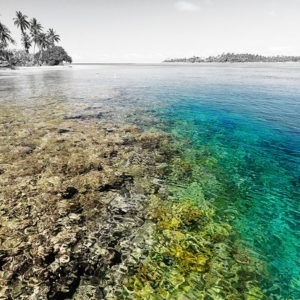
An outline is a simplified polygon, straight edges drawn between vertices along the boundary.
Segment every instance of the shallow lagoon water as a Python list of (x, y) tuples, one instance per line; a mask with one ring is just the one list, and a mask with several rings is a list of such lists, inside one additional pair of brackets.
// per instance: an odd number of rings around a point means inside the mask
[(250, 251), (251, 255), (266, 264), (266, 275), (262, 276), (259, 284), (267, 299), (299, 299), (300, 282), (299, 237), (299, 179), (300, 125), (298, 120), (300, 113), (300, 66), (296, 64), (242, 64), (202, 65), (75, 65), (70, 68), (36, 69), (26, 69), (0, 73), (0, 106), (6, 109), (18, 109), (26, 122), (32, 122), (44, 108), (49, 110), (48, 121), (62, 116), (87, 114), (91, 111), (99, 111), (102, 118), (168, 132), (174, 139), (179, 158), (186, 163), (177, 166), (174, 159), (173, 171), (168, 179), (168, 184), (174, 188), (173, 192), (176, 197), (194, 201), (199, 197), (203, 199), (216, 210), (220, 218), (230, 224), (235, 232), (235, 238)]

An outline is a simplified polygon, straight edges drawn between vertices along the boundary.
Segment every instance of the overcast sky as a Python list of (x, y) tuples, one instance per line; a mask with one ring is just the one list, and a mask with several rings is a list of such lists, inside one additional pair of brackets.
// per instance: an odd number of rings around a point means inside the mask
[(30, 18), (35, 17), (41, 22), (45, 29), (54, 28), (61, 37), (61, 44), (75, 62), (159, 62), (166, 58), (215, 55), (224, 52), (247, 52), (268, 55), (284, 54), (291, 55), (300, 55), (300, 0), (188, 0), (184, 1), (176, 0), (0, 0), (0, 22), (8, 26), (20, 47), (20, 32), (13, 24), (14, 13), (19, 10)]

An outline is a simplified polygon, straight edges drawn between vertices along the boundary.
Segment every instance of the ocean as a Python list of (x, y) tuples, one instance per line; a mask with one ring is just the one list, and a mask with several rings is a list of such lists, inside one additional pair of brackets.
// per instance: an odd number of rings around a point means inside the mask
[[(255, 284), (260, 289), (248, 294), (244, 299), (300, 299), (300, 142), (300, 65), (296, 63), (245, 64), (112, 64), (74, 65), (69, 67), (26, 69), (11, 71), (0, 71), (0, 116), (6, 123), (7, 111), (18, 109), (22, 116), (22, 122), (29, 124), (37, 118), (45, 118), (45, 122), (72, 115), (80, 119), (82, 115), (96, 111), (99, 117), (113, 121), (137, 126), (144, 130), (167, 133), (172, 141), (172, 157), (169, 161), (169, 174), (164, 180), (176, 201), (189, 201), (214, 210), (214, 220), (229, 227), (229, 238), (221, 243), (242, 247), (258, 266), (255, 278), (245, 276), (247, 284)], [(210, 297), (214, 299), (213, 293), (221, 295), (219, 299), (225, 299), (224, 283), (219, 283), (219, 290), (210, 291)], [(227, 278), (234, 276), (233, 259), (235, 255), (231, 250)], [(194, 290), (187, 299), (201, 299)], [(181, 294), (189, 295), (189, 290), (185, 289)], [(152, 285), (152, 294), (156, 291)]]

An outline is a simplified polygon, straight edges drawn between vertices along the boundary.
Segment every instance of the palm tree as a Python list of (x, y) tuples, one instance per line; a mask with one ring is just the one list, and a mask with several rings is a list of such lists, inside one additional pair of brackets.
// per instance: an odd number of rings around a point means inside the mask
[(22, 34), (23, 35), (24, 35), (26, 28), (27, 30), (30, 26), (30, 24), (27, 19), (28, 18), (25, 14), (24, 16), (21, 11), (16, 11), (16, 18), (12, 19), (14, 20), (14, 24), (19, 28), (20, 27)]
[(32, 18), (30, 21), (30, 32), (32, 39), (32, 40), (34, 43), (34, 55), (35, 53), (35, 49), (36, 45), (38, 42), (38, 37), (41, 32), (42, 34), (42, 25), (38, 22), (36, 18)]
[(11, 36), (10, 34), (10, 30), (3, 24), (0, 21), (0, 49), (6, 48), (10, 42), (11, 43), (14, 44), (15, 42)]
[(55, 33), (54, 29), (50, 28), (50, 30), (49, 28), (47, 32), (47, 36), (49, 43), (49, 44), (52, 48), (55, 44), (55, 43), (60, 41), (60, 37), (59, 35)]
[[(10, 52), (4, 49), (8, 46), (9, 42), (10, 43), (14, 44), (15, 42), (11, 36), (10, 34), (10, 30), (3, 24), (0, 21), (0, 60), (4, 60), (4, 66), (8, 66), (11, 65), (10, 60)], [(6, 61), (8, 62), (5, 62)]]
[(43, 54), (43, 50), (49, 47), (49, 42), (46, 34), (44, 33), (40, 33), (37, 38), (37, 44), (40, 50), (40, 55), (39, 53), (38, 61), (40, 61)]
[[(16, 11), (16, 18), (12, 19), (14, 20), (14, 24), (19, 28), (20, 27), (22, 35), (22, 38), (25, 39), (25, 30), (29, 28), (30, 26), (30, 24), (28, 20), (26, 19), (29, 18), (25, 15), (23, 15), (21, 11)], [(29, 48), (24, 47), (27, 53), (29, 52)], [(28, 45), (27, 43), (26, 46)]]
[(46, 34), (44, 33), (40, 33), (38, 37), (38, 45), (41, 50), (43, 50), (47, 48), (48, 48), (49, 44), (49, 41)]
[(28, 51), (32, 44), (32, 42), (30, 37), (27, 33), (23, 33), (25, 34), (22, 37), (22, 43), (24, 47), (25, 48), (27, 53), (30, 52)]

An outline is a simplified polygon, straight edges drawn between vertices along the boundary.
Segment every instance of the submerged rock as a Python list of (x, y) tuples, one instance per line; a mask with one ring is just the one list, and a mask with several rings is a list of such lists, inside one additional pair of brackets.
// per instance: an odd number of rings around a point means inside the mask
[(79, 192), (78, 191), (75, 187), (67, 187), (67, 188), (62, 194), (62, 198), (65, 199), (70, 199)]

